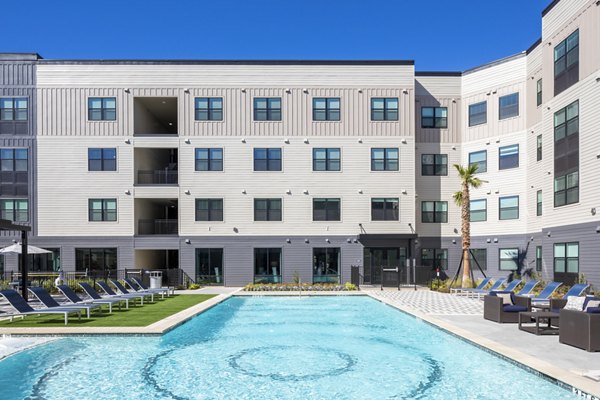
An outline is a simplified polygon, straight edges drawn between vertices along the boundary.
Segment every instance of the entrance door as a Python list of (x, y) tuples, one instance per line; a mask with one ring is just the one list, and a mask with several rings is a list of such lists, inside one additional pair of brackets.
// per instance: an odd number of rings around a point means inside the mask
[(381, 284), (381, 268), (390, 269), (398, 267), (402, 267), (405, 265), (407, 254), (406, 248), (375, 248), (372, 247), (364, 249), (364, 283), (369, 284)]

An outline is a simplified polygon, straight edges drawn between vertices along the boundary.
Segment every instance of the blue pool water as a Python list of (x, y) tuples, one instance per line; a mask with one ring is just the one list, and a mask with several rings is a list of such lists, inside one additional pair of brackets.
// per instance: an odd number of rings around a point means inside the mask
[(15, 355), (0, 362), (0, 399), (256, 399), (567, 399), (576, 398), (572, 393), (399, 311), (367, 297), (270, 297), (232, 298), (204, 313), (162, 337), (91, 337), (65, 338)]

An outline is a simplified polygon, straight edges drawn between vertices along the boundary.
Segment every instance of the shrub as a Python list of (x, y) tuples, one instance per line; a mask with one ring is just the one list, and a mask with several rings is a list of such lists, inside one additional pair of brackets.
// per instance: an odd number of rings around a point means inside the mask
[(201, 287), (200, 285), (195, 283), (191, 283), (188, 288), (188, 289), (192, 290), (196, 290), (200, 288)]
[(356, 286), (350, 283), (343, 284), (331, 283), (305, 283), (301, 284), (293, 283), (258, 283), (254, 284), (249, 284), (244, 287), (244, 291), (301, 291), (299, 290), (308, 291), (350, 291), (357, 290)]

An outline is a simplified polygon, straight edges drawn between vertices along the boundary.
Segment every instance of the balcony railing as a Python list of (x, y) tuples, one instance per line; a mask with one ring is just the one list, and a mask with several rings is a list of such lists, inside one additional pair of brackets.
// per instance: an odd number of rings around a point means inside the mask
[(137, 184), (144, 185), (174, 185), (178, 184), (178, 170), (139, 170)]
[(138, 221), (138, 235), (178, 235), (178, 221), (175, 219), (142, 219)]

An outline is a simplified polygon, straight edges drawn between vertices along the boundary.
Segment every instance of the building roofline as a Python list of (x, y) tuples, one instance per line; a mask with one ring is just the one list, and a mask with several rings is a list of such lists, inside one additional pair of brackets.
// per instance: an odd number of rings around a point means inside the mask
[(458, 77), (462, 76), (463, 73), (459, 71), (415, 71), (415, 75), (416, 77), (423, 76), (427, 76), (446, 77)]
[(328, 65), (341, 66), (345, 65), (352, 66), (368, 65), (375, 66), (409, 66), (414, 65), (414, 60), (231, 60), (211, 59), (205, 60), (183, 59), (167, 59), (163, 60), (157, 59), (83, 59), (79, 60), (71, 59), (45, 59), (40, 61), (41, 64), (85, 64), (83, 65), (95, 64), (118, 65), (118, 64), (133, 65), (139, 64), (140, 65), (283, 65)]
[(541, 36), (540, 38), (537, 39), (525, 52), (527, 55), (531, 53), (535, 48), (541, 44), (542, 40)]
[(462, 74), (463, 76), (469, 74), (483, 70), (489, 68), (526, 56), (526, 52), (521, 52), (516, 54), (499, 59), (479, 66), (466, 70)]
[(560, 1), (561, 0), (553, 0), (542, 12), (542, 17), (543, 17), (555, 7)]
[(0, 61), (37, 61), (43, 58), (37, 53), (19, 52), (0, 52)]

